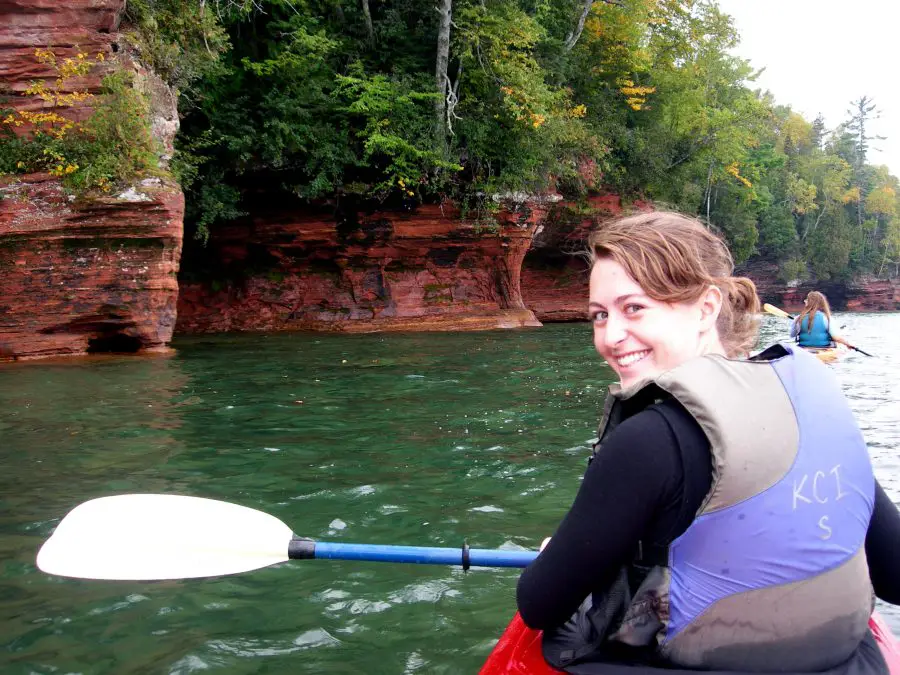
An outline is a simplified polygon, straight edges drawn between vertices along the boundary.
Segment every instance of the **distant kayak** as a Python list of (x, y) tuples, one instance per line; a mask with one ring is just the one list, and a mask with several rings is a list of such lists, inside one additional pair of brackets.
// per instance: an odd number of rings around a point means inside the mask
[[(526, 626), (517, 612), (480, 670), (480, 675), (554, 675), (562, 673), (547, 664), (542, 655), (541, 642), (541, 631), (531, 629)], [(875, 611), (870, 618), (869, 625), (892, 675), (900, 675), (900, 644), (882, 618)]]
[(825, 363), (830, 363), (838, 360), (844, 356), (847, 352), (847, 350), (838, 346), (832, 346), (834, 347), (816, 348), (810, 348), (804, 347), (805, 350), (813, 354), (821, 361)]

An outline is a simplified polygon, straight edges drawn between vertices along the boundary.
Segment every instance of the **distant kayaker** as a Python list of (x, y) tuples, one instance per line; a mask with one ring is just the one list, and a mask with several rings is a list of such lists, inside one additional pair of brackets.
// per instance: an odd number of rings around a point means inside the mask
[(589, 311), (596, 349), (619, 378), (607, 399), (592, 458), (570, 510), (534, 562), (521, 575), (517, 590), (518, 609), (527, 625), (544, 630), (543, 654), (551, 665), (573, 673), (610, 673), (610, 663), (640, 664), (634, 675), (660, 667), (688, 670), (799, 673), (826, 671), (834, 675), (887, 674), (887, 668), (867, 625), (875, 596), (900, 605), (900, 513), (874, 479), (866, 445), (834, 375), (812, 355), (791, 346), (775, 345), (750, 360), (745, 357), (756, 341), (759, 302), (751, 280), (733, 277), (733, 261), (725, 243), (698, 221), (675, 213), (657, 212), (611, 221), (592, 236)]
[(831, 313), (829, 304), (825, 295), (817, 291), (810, 291), (804, 301), (805, 308), (793, 321), (790, 332), (790, 336), (797, 339), (799, 346), (807, 348), (827, 348), (833, 346), (833, 343), (839, 343), (851, 348), (851, 344), (833, 332), (831, 328)]

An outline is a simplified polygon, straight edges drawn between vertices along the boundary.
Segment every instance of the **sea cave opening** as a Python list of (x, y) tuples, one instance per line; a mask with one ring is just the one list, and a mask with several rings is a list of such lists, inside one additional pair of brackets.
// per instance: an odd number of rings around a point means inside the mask
[(142, 339), (117, 332), (110, 334), (102, 334), (89, 339), (87, 351), (88, 354), (109, 353), (134, 353), (140, 350), (143, 345)]

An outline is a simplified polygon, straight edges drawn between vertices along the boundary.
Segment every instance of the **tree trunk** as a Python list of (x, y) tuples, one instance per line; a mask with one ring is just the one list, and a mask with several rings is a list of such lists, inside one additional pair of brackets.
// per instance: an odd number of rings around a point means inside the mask
[[(593, 5), (594, 0), (583, 0), (584, 2), (580, 16), (575, 29), (567, 37), (565, 41), (564, 47), (566, 51), (571, 51), (574, 47), (581, 35), (583, 31), (587, 16), (588, 16)], [(621, 0), (600, 0), (606, 4), (623, 7)]]
[(564, 47), (566, 51), (570, 51), (574, 47), (583, 31), (584, 25), (587, 17), (593, 5), (593, 0), (584, 0), (583, 8), (575, 29), (567, 36)]
[(452, 13), (452, 0), (440, 0), (436, 9), (440, 15), (438, 33), (435, 78), (436, 91), (440, 94), (435, 103), (436, 137), (440, 148), (444, 148), (446, 141), (446, 122), (447, 92), (449, 79), (447, 74), (449, 61), (450, 33)]
[(374, 46), (375, 42), (374, 30), (368, 0), (360, 0), (366, 26), (368, 42), (370, 46)]
[(826, 210), (826, 204), (823, 204), (815, 221), (811, 228), (807, 227), (801, 239), (801, 240), (805, 240), (808, 234), (815, 231), (817, 229), (818, 225)]
[(888, 259), (888, 253), (886, 249), (885, 251), (881, 265), (878, 274), (878, 278), (881, 278), (883, 274), (885, 265), (887, 263)]

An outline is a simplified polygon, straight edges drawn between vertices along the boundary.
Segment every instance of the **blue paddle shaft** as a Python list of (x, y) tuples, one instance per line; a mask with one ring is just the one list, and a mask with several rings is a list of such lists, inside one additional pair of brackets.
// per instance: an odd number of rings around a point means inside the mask
[(294, 538), (289, 549), (289, 557), (293, 559), (311, 558), (383, 562), (490, 567), (524, 568), (537, 556), (537, 552), (533, 551), (479, 549), (468, 549), (468, 565), (465, 565), (463, 548), (455, 548), (341, 543), (317, 542)]

